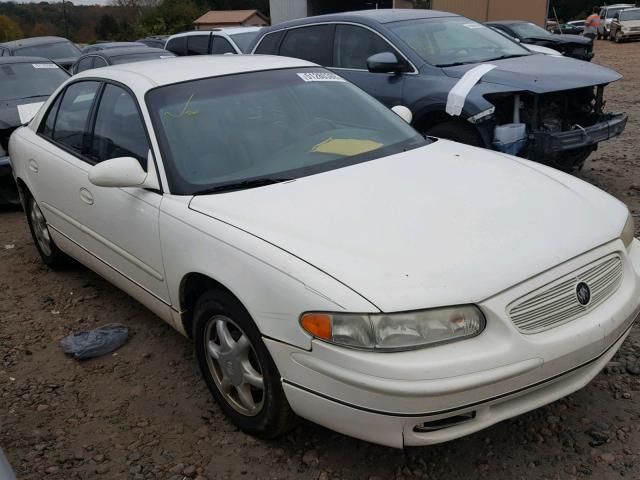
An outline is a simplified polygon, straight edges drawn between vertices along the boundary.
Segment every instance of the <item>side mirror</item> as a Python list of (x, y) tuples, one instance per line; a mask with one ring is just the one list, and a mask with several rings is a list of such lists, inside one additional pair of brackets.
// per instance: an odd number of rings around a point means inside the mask
[(142, 168), (138, 160), (132, 157), (120, 157), (106, 160), (92, 167), (89, 171), (89, 181), (96, 186), (109, 187), (143, 187), (148, 174)]
[(391, 110), (401, 118), (408, 124), (411, 124), (412, 120), (412, 113), (410, 109), (405, 106), (399, 105), (391, 108)]
[(370, 73), (401, 73), (404, 69), (404, 65), (398, 61), (398, 59), (394, 53), (390, 52), (380, 52), (382, 53), (375, 54), (367, 58), (367, 66)]

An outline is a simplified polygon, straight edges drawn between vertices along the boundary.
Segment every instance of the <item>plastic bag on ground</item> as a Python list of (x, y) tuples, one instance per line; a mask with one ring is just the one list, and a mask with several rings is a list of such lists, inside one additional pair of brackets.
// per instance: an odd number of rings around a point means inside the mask
[(128, 330), (123, 324), (114, 324), (105, 325), (89, 331), (85, 331), (74, 333), (64, 338), (60, 341), (60, 345), (63, 351), (67, 354), (73, 355), (77, 359), (84, 359), (101, 356), (109, 353), (119, 348), (127, 341), (128, 335)]

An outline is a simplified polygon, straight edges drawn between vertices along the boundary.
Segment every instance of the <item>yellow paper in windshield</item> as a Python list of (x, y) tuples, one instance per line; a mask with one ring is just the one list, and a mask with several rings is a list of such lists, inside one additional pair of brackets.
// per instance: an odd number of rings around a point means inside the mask
[(385, 146), (382, 144), (371, 140), (349, 139), (340, 139), (328, 138), (328, 139), (314, 146), (309, 152), (318, 153), (335, 154), (345, 156), (352, 156), (372, 151)]

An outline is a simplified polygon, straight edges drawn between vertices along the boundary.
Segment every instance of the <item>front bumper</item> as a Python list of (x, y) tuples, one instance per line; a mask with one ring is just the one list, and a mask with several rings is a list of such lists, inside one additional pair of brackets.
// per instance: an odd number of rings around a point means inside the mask
[[(520, 284), (516, 287), (479, 303), (487, 318), (487, 327), (481, 335), (472, 339), (426, 349), (407, 352), (377, 353), (341, 348), (314, 340), (312, 351), (305, 351), (269, 339), (265, 341), (282, 375), (285, 393), (293, 410), (301, 416), (342, 433), (376, 443), (396, 447), (435, 444), (467, 435), (500, 421), (552, 402), (575, 391), (589, 383), (607, 363), (623, 342), (640, 310), (640, 243), (636, 239), (627, 253), (618, 240)], [(523, 336), (506, 317), (506, 307), (515, 299), (614, 251), (624, 257), (624, 279), (617, 290), (608, 300), (580, 318), (541, 333)]]
[(530, 150), (539, 154), (550, 155), (557, 153), (596, 145), (600, 142), (616, 137), (622, 134), (625, 129), (628, 117), (625, 113), (619, 114), (607, 114), (603, 120), (591, 126), (563, 132), (534, 132), (529, 135), (530, 140), (529, 145)]
[(640, 30), (635, 30), (633, 31), (622, 31), (621, 34), (621, 38), (624, 40), (640, 39)]

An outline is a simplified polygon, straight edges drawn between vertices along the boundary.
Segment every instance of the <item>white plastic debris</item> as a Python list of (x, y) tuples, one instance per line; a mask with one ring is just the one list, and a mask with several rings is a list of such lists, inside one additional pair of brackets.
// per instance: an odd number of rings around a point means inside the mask
[(495, 65), (487, 64), (482, 64), (471, 69), (464, 74), (449, 92), (446, 107), (446, 112), (454, 116), (459, 116), (462, 112), (467, 96), (472, 88), (477, 84), (484, 75), (495, 68)]

